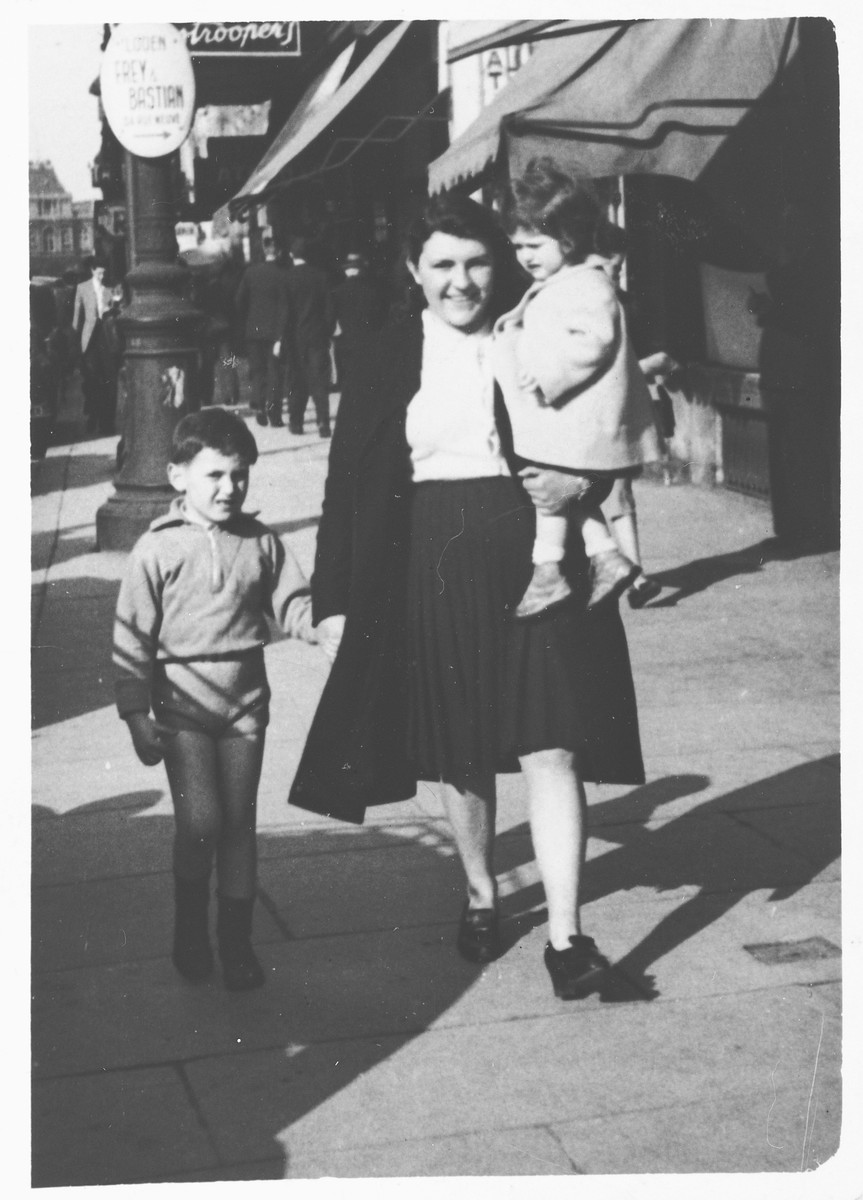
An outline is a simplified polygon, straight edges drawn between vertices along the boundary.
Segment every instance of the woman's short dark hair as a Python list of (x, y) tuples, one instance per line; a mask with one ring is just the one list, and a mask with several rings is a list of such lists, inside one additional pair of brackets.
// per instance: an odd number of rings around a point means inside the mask
[(107, 269), (107, 263), (102, 257), (94, 255), (90, 255), (82, 258), (82, 267), (91, 275), (96, 269), (101, 268)]
[(213, 449), (227, 456), (235, 455), (250, 466), (257, 461), (258, 451), (254, 437), (245, 424), (238, 416), (219, 407), (212, 407), (188, 414), (180, 420), (174, 430), (172, 441), (171, 462), (178, 465), (190, 462), (204, 449)]
[(492, 259), (494, 279), (490, 316), (496, 316), (515, 305), (525, 291), (526, 281), (517, 264), (512, 247), (502, 228), (495, 212), (459, 192), (444, 192), (431, 196), (408, 230), (407, 239), (407, 259), (416, 266), (425, 245), (436, 232), (462, 239), (480, 241), (488, 250)]
[(509, 181), (501, 197), (501, 221), (504, 229), (510, 235), (520, 228), (552, 237), (560, 243), (566, 260), (572, 262), (582, 261), (591, 252), (602, 253), (606, 246), (608, 221), (591, 180), (579, 172), (567, 173), (552, 158), (545, 156), (530, 160), (522, 176)]

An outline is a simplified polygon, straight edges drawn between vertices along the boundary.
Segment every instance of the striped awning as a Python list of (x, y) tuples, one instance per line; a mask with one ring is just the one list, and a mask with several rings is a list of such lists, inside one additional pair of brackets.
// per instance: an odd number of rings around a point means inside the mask
[(793, 18), (748, 20), (649, 20), (620, 23), (616, 28), (597, 28), (596, 23), (574, 23), (570, 35), (538, 45), (532, 56), (495, 99), (429, 168), (429, 191), (434, 192), (477, 181), (505, 154), (510, 173), (517, 173), (537, 154), (551, 154), (564, 166), (576, 166), (596, 178), (632, 174), (668, 174), (696, 180), (724, 141), (776, 80), (797, 49), (797, 20)]

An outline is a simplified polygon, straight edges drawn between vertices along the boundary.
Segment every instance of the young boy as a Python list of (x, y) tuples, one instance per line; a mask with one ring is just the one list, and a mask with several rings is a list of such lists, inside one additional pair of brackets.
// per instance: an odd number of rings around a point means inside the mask
[(217, 942), (226, 987), (233, 991), (262, 986), (265, 976), (250, 944), (256, 882), (256, 804), (270, 697), (262, 648), (270, 639), (266, 616), (272, 617), (287, 634), (313, 642), (309, 585), (291, 552), (270, 529), (242, 510), (257, 449), (253, 436), (239, 418), (223, 409), (209, 408), (182, 418), (175, 429), (168, 479), (179, 494), (166, 515), (154, 521), (132, 551), (118, 597), (114, 638), (117, 707), (128, 727), (138, 759), (150, 766), (164, 759), (176, 818), (173, 859), (175, 886), (174, 966), (190, 981), (208, 977), (214, 964), (208, 929), (209, 880), (214, 858), (217, 872)]

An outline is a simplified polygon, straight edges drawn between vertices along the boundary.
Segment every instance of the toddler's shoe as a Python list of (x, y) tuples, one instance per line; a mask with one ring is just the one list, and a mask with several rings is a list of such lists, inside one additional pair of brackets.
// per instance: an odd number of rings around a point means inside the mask
[(515, 619), (525, 620), (536, 616), (567, 599), (571, 594), (571, 587), (561, 572), (559, 562), (547, 562), (535, 565), (532, 578), (521, 600), (514, 611)]
[(570, 937), (570, 947), (561, 951), (555, 950), (549, 941), (545, 947), (544, 960), (551, 979), (555, 996), (565, 1000), (584, 998), (597, 989), (603, 977), (610, 967), (610, 963), (598, 950), (594, 940), (586, 935), (575, 935)]
[(662, 587), (656, 580), (642, 573), (637, 576), (627, 593), (627, 597), (630, 607), (638, 610), (661, 593)]
[(587, 605), (588, 610), (594, 608), (601, 603), (606, 602), (621, 595), (640, 572), (640, 568), (614, 548), (591, 557), (589, 571), (591, 590)]

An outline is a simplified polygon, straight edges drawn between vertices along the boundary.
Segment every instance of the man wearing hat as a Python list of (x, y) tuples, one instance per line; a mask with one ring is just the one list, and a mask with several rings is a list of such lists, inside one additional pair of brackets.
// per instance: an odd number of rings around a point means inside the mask
[(344, 279), (333, 288), (333, 300), (337, 325), (334, 340), (339, 386), (343, 387), (353, 368), (357, 353), (366, 342), (370, 333), (380, 328), (384, 314), (384, 308), (380, 294), (369, 277), (366, 258), (359, 253), (352, 252), (345, 257), (342, 267)]
[(314, 404), (319, 435), (327, 439), (330, 435), (329, 394), (330, 372), (329, 347), (334, 325), (332, 297), (325, 271), (307, 261), (308, 243), (306, 237), (296, 236), (290, 240), (290, 254), (293, 264), (286, 273), (293, 314), (292, 334), (287, 356), (288, 408), (290, 432), (302, 434), (305, 409), (310, 395)]
[(287, 281), (287, 271), (278, 263), (276, 244), (271, 231), (267, 230), (262, 239), (264, 261), (250, 263), (245, 270), (238, 287), (235, 299), (235, 311), (248, 358), (252, 393), (252, 403), (258, 425), (282, 426), (282, 359), (291, 324), (291, 307)]

